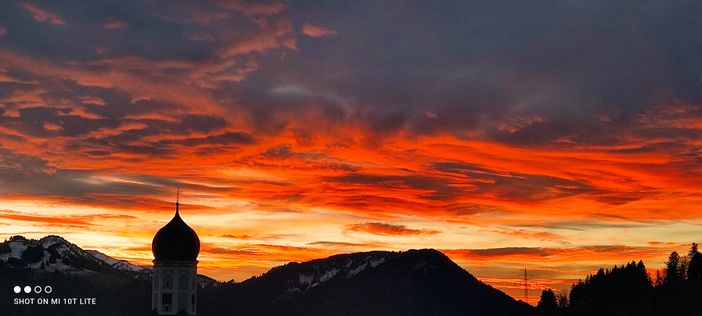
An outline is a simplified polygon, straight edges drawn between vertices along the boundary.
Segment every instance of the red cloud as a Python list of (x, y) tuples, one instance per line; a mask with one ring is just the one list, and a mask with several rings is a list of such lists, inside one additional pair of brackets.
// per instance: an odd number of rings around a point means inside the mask
[(216, 3), (223, 8), (240, 12), (246, 15), (274, 15), (279, 13), (285, 8), (285, 4), (276, 2), (270, 3), (258, 3), (254, 2), (250, 3), (245, 3), (241, 1), (233, 1), (221, 0)]
[(56, 14), (43, 9), (31, 4), (25, 3), (19, 4), (32, 14), (33, 19), (39, 22), (52, 24), (57, 25), (66, 25), (65, 21), (61, 17)]
[(338, 33), (338, 32), (322, 27), (313, 25), (308, 22), (305, 22), (302, 29), (302, 33), (308, 36), (316, 38), (330, 36)]
[(286, 49), (297, 50), (296, 41), (292, 34), (292, 25), (290, 19), (286, 18), (279, 18), (268, 20), (260, 20), (256, 23), (259, 29), (258, 32), (240, 38), (225, 45), (220, 49), (217, 52), (220, 57), (225, 58), (239, 55), (243, 55), (255, 52), (262, 52), (271, 49)]
[(107, 29), (112, 30), (123, 29), (127, 27), (127, 23), (123, 21), (110, 21), (106, 23), (105, 22), (104, 27)]

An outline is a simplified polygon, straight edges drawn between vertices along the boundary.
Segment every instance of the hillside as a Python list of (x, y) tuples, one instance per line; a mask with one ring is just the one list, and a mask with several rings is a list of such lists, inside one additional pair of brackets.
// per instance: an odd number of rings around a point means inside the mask
[(529, 315), (532, 308), (481, 282), (441, 253), (432, 249), (399, 252), (379, 251), (347, 254), (301, 263), (291, 263), (273, 269), (259, 277), (250, 279), (238, 284), (226, 284), (219, 287), (202, 291), (203, 313), (212, 313), (216, 311), (240, 315), (279, 315), (284, 314), (309, 315)]
[[(481, 282), (441, 253), (431, 249), (400, 252), (377, 251), (338, 255), (300, 263), (293, 262), (274, 268), (260, 276), (238, 283), (219, 283), (205, 276), (200, 276), (198, 314), (202, 316), (217, 315), (489, 315), (531, 315), (534, 309)], [(48, 236), (38, 240), (30, 240), (20, 236), (16, 236), (0, 245), (0, 280), (2, 284), (23, 285), (52, 285), (55, 293), (43, 297), (97, 297), (98, 306), (17, 306), (12, 304), (14, 297), (22, 297), (9, 291), (0, 291), (1, 306), (12, 315), (34, 315), (48, 313), (52, 315), (148, 315), (150, 311), (151, 268), (132, 265), (128, 261), (114, 259), (97, 250), (84, 250), (58, 236)]]

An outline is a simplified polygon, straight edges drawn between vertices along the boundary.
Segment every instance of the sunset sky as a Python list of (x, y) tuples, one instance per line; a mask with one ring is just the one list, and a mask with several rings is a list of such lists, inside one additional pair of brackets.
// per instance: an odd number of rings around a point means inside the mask
[(176, 187), (181, 187), (182, 218), (199, 233), (202, 244), (198, 271), (218, 279), (240, 281), (289, 261), (304, 261), (340, 253), (374, 250), (439, 249), (474, 275), (521, 300), (519, 282), (525, 266), (532, 276), (530, 300), (533, 304), (544, 287), (563, 289), (598, 268), (643, 259), (650, 271), (660, 268), (672, 249), (685, 253), (691, 242), (702, 241), (702, 11), (697, 1), (640, 1), (624, 5), (608, 1), (507, 2), (483, 1), (386, 1), (252, 2), (220, 1), (141, 1), (0, 1), (0, 239), (19, 234), (34, 238), (55, 233), (82, 247), (145, 265), (150, 264), (152, 235), (173, 216)]

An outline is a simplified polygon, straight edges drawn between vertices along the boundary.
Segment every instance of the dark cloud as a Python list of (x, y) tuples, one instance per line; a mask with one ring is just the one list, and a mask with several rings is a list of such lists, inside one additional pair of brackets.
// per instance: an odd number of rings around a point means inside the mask
[[(216, 125), (189, 125), (157, 120), (143, 120), (149, 123), (148, 127), (126, 130), (118, 134), (96, 137), (90, 137), (73, 141), (70, 145), (75, 148), (80, 148), (86, 145), (93, 146), (98, 150), (134, 153), (143, 155), (170, 156), (177, 154), (178, 150), (184, 147), (192, 148), (200, 146), (216, 146), (220, 148), (229, 148), (236, 145), (246, 145), (255, 143), (254, 137), (248, 133), (231, 131), (199, 137), (195, 136), (171, 138), (175, 135), (190, 135), (191, 131), (206, 132), (217, 129)], [(142, 139), (149, 136), (157, 136), (165, 139), (146, 141)], [(206, 120), (210, 117), (201, 116), (201, 120)]]
[(259, 256), (267, 254), (259, 249), (234, 249), (215, 247), (211, 248), (207, 247), (204, 247), (203, 252), (213, 254), (227, 255), (240, 256), (244, 255), (247, 256)]
[[(272, 142), (260, 156), (279, 164), (295, 158), (320, 168), (347, 171), (325, 179), (330, 185), (345, 184), (391, 189), (415, 189), (420, 200), (440, 203), (443, 210), (459, 214), (502, 211), (493, 206), (450, 202), (459, 196), (494, 194), (497, 198), (532, 202), (582, 195), (610, 205), (626, 204), (657, 192), (652, 187), (623, 191), (605, 190), (583, 180), (534, 174), (497, 172), (485, 167), (453, 162), (435, 162), (427, 170), (438, 174), (379, 175), (357, 172), (361, 168), (329, 157), (323, 152), (307, 152), (292, 145), (311, 144), (329, 133), (334, 142), (378, 144), (387, 136), (400, 135), (410, 140), (422, 135), (447, 134), (463, 139), (485, 139), (520, 146), (590, 147), (613, 146), (608, 152), (624, 154), (655, 152), (673, 153), (675, 161), (698, 165), (700, 128), (689, 119), (700, 119), (702, 61), (695, 53), (702, 42), (701, 6), (694, 1), (629, 3), (613, 3), (606, 1), (545, 3), (503, 2), (329, 2), (312, 5), (306, 2), (224, 3), (217, 1), (170, 4), (159, 1), (105, 1), (74, 4), (7, 1), (0, 4), (0, 19), (4, 33), (0, 38), (0, 124), (4, 129), (0, 142), (29, 142), (36, 138), (65, 139), (62, 150), (79, 154), (85, 159), (138, 159), (177, 155), (183, 149), (203, 155), (263, 143), (274, 135), (294, 135), (294, 139)], [(37, 171), (37, 177), (52, 183), (74, 183), (78, 192), (88, 193), (83, 180), (86, 170)], [(357, 196), (332, 204), (354, 206), (402, 204), (399, 198), (361, 191)], [(113, 188), (133, 192), (141, 188), (115, 183)], [(47, 192), (44, 182), (35, 179), (36, 191)], [(265, 163), (252, 157), (247, 163), (260, 166)], [(318, 144), (330, 149), (338, 144)], [(16, 169), (2, 171), (14, 175)]]
[(0, 173), (7, 174), (15, 174), (18, 176), (28, 176), (46, 173), (49, 169), (46, 161), (40, 158), (29, 155), (19, 154), (7, 149), (0, 147)]
[(292, 235), (286, 234), (235, 234), (237, 235), (229, 234), (226, 234), (218, 236), (220, 237), (237, 240), (278, 240), (293, 237)]
[(368, 223), (361, 223), (348, 225), (345, 230), (345, 232), (362, 232), (376, 235), (393, 236), (401, 236), (424, 235), (432, 235), (440, 233), (440, 231), (427, 229), (411, 229), (403, 225), (399, 225), (383, 223), (376, 223), (370, 222)]
[(87, 228), (93, 226), (99, 226), (100, 224), (95, 222), (106, 219), (123, 219), (128, 220), (137, 219), (133, 216), (120, 214), (104, 214), (82, 215), (75, 214), (64, 216), (49, 216), (34, 214), (20, 212), (8, 210), (0, 210), (0, 218), (12, 221), (19, 221), (35, 223), (42, 223), (60, 226)]
[(444, 178), (427, 175), (416, 174), (408, 175), (386, 175), (355, 173), (351, 173), (340, 176), (328, 177), (325, 180), (329, 182), (347, 184), (357, 184), (365, 186), (388, 189), (401, 189), (405, 188), (412, 189), (420, 189), (434, 192), (423, 197), (430, 199), (443, 199), (450, 198), (462, 191), (459, 188), (452, 186), (450, 181)]
[(354, 243), (346, 242), (324, 241), (316, 241), (308, 243), (308, 245), (316, 247), (332, 248), (337, 247), (351, 247), (372, 248), (379, 248), (383, 244), (369, 243)]
[(69, 114), (71, 109), (65, 108), (33, 107), (18, 109), (19, 117), (5, 116), (0, 116), (0, 124), (12, 128), (26, 135), (40, 137), (45, 137), (66, 136), (70, 137), (84, 135), (102, 128), (116, 128), (119, 124), (116, 120), (89, 118), (78, 115)]
[[(15, 153), (7, 149), (0, 147), (0, 195), (31, 195), (37, 198), (50, 199), (57, 196), (69, 201), (93, 205), (109, 205), (122, 207), (145, 206), (155, 209), (170, 209), (171, 205), (153, 197), (169, 193), (178, 187), (195, 192), (224, 192), (235, 188), (230, 185), (220, 183), (216, 186), (211, 186), (191, 183), (170, 178), (148, 175), (140, 175), (104, 176), (98, 171), (63, 169), (49, 166), (45, 160), (33, 156)], [(192, 209), (206, 209), (207, 207), (196, 205), (188, 205)]]
[(633, 259), (648, 255), (655, 251), (661, 251), (662, 248), (647, 246), (604, 245), (591, 245), (589, 246), (578, 246), (558, 248), (538, 247), (508, 247), (496, 248), (474, 249), (454, 249), (440, 250), (449, 255), (468, 257), (497, 258), (507, 256), (536, 256), (541, 257), (572, 256), (584, 253), (593, 253), (597, 256), (617, 255), (626, 258)]
[(652, 220), (648, 221), (642, 220), (637, 220), (622, 218), (613, 218), (609, 216), (602, 216), (594, 214), (589, 216), (590, 220), (572, 220), (552, 221), (535, 224), (525, 224), (511, 225), (515, 227), (540, 228), (562, 230), (567, 230), (586, 231), (594, 229), (609, 228), (625, 229), (632, 228), (639, 228), (652, 227), (670, 224), (670, 222), (662, 220)]
[(474, 249), (460, 250), (446, 250), (442, 252), (463, 252), (470, 255), (482, 257), (496, 257), (514, 255), (534, 255), (544, 257), (546, 257), (554, 253), (548, 248), (532, 247), (505, 247), (501, 248)]
[(288, 158), (293, 157), (294, 153), (293, 153), (290, 145), (281, 145), (273, 147), (267, 149), (262, 155), (268, 158)]
[(418, 134), (447, 131), (465, 135), (464, 131), (479, 130), (478, 135), (512, 143), (541, 144), (566, 139), (579, 143), (618, 143), (624, 141), (615, 132), (630, 128), (632, 115), (654, 105), (669, 102), (679, 97), (690, 102), (700, 102), (699, 76), (702, 64), (688, 49), (701, 42), (691, 34), (702, 29), (702, 24), (693, 18), (700, 7), (690, 0), (675, 4), (660, 2), (618, 4), (597, 1), (585, 3), (467, 3), (445, 2), (327, 4), (321, 7), (292, 3), (291, 12), (339, 32), (323, 41), (299, 39), (299, 53), (290, 55), (291, 63), (252, 74), (250, 91), (261, 91), (249, 97), (265, 101), (264, 80), (274, 78), (273, 84), (284, 86), (294, 83), (296, 89), (287, 89), (295, 101), (287, 100), (291, 106), (304, 102), (300, 97), (306, 95), (307, 102), (317, 104), (320, 93), (300, 93), (307, 91), (321, 91), (337, 97), (329, 100), (346, 108), (344, 120), (365, 122), (375, 132), (386, 133), (405, 128)]
[[(296, 120), (307, 120), (306, 113), (313, 110), (333, 124), (361, 124), (377, 137), (405, 129), (412, 134), (452, 133), (461, 137), (480, 137), (518, 144), (574, 143), (581, 144), (617, 144), (627, 141), (622, 136), (636, 129), (635, 116), (655, 106), (676, 102), (696, 104), (702, 101), (699, 78), (702, 73), (702, 62), (692, 53), (700, 44), (699, 5), (693, 1), (613, 4), (609, 2), (509, 3), (404, 2), (307, 4), (303, 2), (223, 5), (217, 1), (166, 5), (160, 2), (110, 1), (67, 6), (57, 2), (34, 5), (34, 19), (24, 3), (6, 2), (0, 14), (7, 32), (0, 40), (9, 50), (95, 71), (119, 70), (156, 80), (180, 81), (207, 89), (223, 107), (242, 109), (255, 130), (250, 133), (279, 133)], [(98, 126), (114, 127), (126, 115), (183, 107), (182, 103), (166, 106), (153, 99), (139, 101), (116, 88), (98, 88), (72, 82), (71, 95), (96, 95), (109, 105), (83, 104), (88, 112), (99, 114), (108, 121), (65, 116), (64, 135), (83, 135)], [(34, 135), (50, 134), (38, 122), (61, 118), (44, 113), (40, 120), (17, 121), (18, 129)], [(212, 118), (190, 117), (181, 122), (197, 128), (222, 126), (224, 122), (209, 123)], [(308, 37), (311, 25), (325, 31), (323, 38)], [(42, 11), (46, 23), (37, 23), (36, 12)], [(47, 94), (57, 93), (56, 81)], [(50, 24), (58, 16), (64, 25)], [(700, 134), (695, 130), (674, 132)]]
[[(410, 173), (406, 175), (388, 175), (353, 172), (338, 176), (326, 177), (325, 182), (332, 184), (344, 184), (345, 189), (359, 188), (358, 194), (343, 201), (344, 205), (364, 207), (365, 206), (402, 204), (402, 202), (382, 193), (394, 190), (406, 190), (406, 194), (412, 194), (428, 202), (439, 202), (441, 210), (462, 215), (470, 215), (480, 213), (491, 213), (505, 211), (495, 206), (456, 202), (459, 197), (472, 196), (492, 196), (497, 199), (524, 202), (537, 202), (582, 195), (600, 202), (614, 205), (625, 204), (655, 193), (655, 191), (642, 188), (636, 191), (613, 191), (593, 186), (584, 181), (579, 181), (543, 175), (493, 170), (486, 167), (467, 163), (453, 162), (436, 162), (429, 165), (429, 169), (423, 173)], [(372, 194), (373, 189), (381, 189), (377, 196)]]
[(612, 204), (622, 204), (639, 199), (642, 195), (634, 193), (622, 194), (627, 192), (612, 192), (594, 187), (587, 183), (583, 182), (560, 178), (543, 175), (496, 171), (472, 164), (451, 162), (438, 162), (431, 165), (434, 170), (442, 172), (462, 175), (466, 178), (462, 185), (471, 187), (468, 191), (475, 194), (483, 194), (490, 193), (507, 200), (528, 200), (537, 201), (579, 195), (590, 195), (602, 202)]

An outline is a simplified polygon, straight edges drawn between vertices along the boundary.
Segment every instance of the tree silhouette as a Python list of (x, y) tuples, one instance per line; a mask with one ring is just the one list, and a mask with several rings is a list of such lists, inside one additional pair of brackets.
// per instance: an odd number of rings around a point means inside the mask
[(666, 265), (665, 284), (676, 284), (680, 279), (680, 258), (679, 254), (674, 250), (670, 255), (668, 261), (667, 260)]
[(654, 285), (657, 286), (662, 286), (665, 282), (665, 277), (660, 272), (657, 268), (655, 277), (655, 281)]
[(646, 306), (641, 303), (647, 301), (651, 294), (652, 284), (642, 261), (637, 262), (633, 261), (625, 265), (615, 267), (611, 270), (599, 269), (597, 273), (586, 277), (585, 281), (581, 281), (573, 286), (570, 293), (570, 302), (567, 315), (641, 315), (646, 314)]
[(678, 279), (681, 280), (685, 280), (687, 279), (687, 275), (689, 263), (689, 259), (691, 259), (687, 256), (680, 256), (679, 264), (678, 269)]
[(567, 309), (569, 303), (567, 291), (560, 291), (556, 298), (557, 300), (558, 309), (560, 310), (564, 310)]
[(40, 245), (39, 245), (35, 247), (33, 246), (29, 246), (22, 252), (21, 257), (26, 263), (35, 263), (39, 261), (43, 257), (44, 253), (44, 248)]
[(688, 268), (687, 273), (687, 278), (690, 280), (698, 280), (702, 279), (702, 254), (698, 250), (698, 243), (692, 243), (691, 247), (688, 254), (689, 260)]
[(542, 291), (540, 300), (537, 305), (537, 310), (539, 310), (540, 314), (546, 316), (555, 315), (558, 310), (558, 306), (555, 294), (552, 289), (547, 289)]

